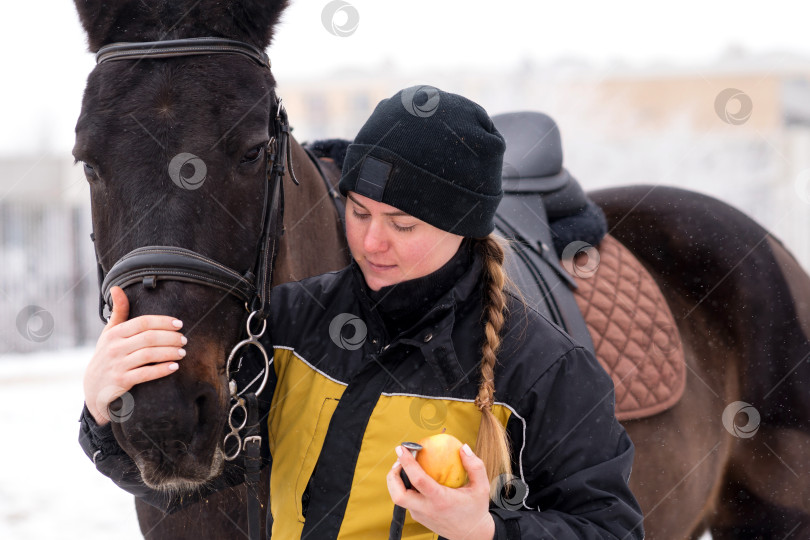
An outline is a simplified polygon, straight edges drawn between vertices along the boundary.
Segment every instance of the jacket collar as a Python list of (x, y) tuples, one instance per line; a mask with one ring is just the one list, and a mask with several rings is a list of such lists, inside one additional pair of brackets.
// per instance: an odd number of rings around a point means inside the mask
[[(473, 249), (474, 253), (472, 262), (466, 271), (449, 290), (440, 297), (411, 328), (401, 333), (402, 337), (410, 337), (417, 331), (422, 330), (454, 311), (456, 307), (464, 304), (479, 290), (483, 264), (481, 255)], [(369, 290), (359, 266), (356, 262), (351, 260), (352, 272), (355, 285), (360, 292), (358, 296), (361, 303), (368, 312), (373, 313), (384, 331), (382, 319), (375, 308), (375, 304), (369, 296)], [(396, 294), (396, 289), (392, 289), (392, 294)], [(393, 338), (397, 336), (389, 336)]]

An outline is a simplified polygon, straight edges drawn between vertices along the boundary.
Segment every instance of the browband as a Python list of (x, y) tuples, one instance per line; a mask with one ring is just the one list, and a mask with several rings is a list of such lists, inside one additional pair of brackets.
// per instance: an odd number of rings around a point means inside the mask
[(270, 68), (270, 60), (266, 53), (251, 45), (243, 42), (222, 38), (200, 37), (160, 41), (131, 43), (127, 42), (112, 43), (99, 49), (96, 55), (97, 65), (107, 61), (134, 59), (162, 58), (195, 55), (220, 54), (236, 54), (246, 56), (264, 67)]

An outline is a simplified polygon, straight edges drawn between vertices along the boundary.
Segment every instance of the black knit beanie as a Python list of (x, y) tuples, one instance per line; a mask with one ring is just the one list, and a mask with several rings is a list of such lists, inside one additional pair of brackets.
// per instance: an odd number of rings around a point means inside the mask
[(440, 229), (466, 237), (485, 237), (494, 230), (493, 216), (502, 197), (501, 178), (505, 141), (484, 109), (467, 98), (423, 85), (405, 89), (379, 103), (347, 151), (339, 187), (343, 195), (351, 191), (397, 208)]

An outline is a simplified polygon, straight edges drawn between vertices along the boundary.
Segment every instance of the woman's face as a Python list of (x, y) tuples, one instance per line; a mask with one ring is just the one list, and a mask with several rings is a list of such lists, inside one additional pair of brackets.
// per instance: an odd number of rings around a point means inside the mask
[(375, 291), (386, 286), (427, 275), (439, 269), (454, 256), (464, 237), (446, 232), (386, 204), (378, 202), (354, 192), (348, 192), (346, 212), (346, 228), (349, 247), (364, 276), (369, 287)]

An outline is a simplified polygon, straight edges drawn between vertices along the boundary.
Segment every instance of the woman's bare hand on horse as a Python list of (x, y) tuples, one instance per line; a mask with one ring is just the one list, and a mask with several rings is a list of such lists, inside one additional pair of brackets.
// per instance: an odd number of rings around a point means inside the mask
[[(465, 538), (469, 540), (482, 539), (491, 540), (495, 532), (494, 520), (489, 512), (490, 487), (483, 461), (471, 452), (466, 444), (459, 452), (469, 480), (467, 484), (459, 488), (449, 488), (438, 483), (425, 472), (408, 451), (402, 451), (397, 462), (387, 476), (388, 489), (394, 503), (408, 510), (414, 519), (435, 533), (450, 540)], [(406, 489), (400, 477), (400, 468), (404, 469), (414, 489)]]
[(99, 426), (110, 422), (108, 406), (135, 385), (169, 375), (178, 369), (177, 361), (185, 355), (184, 347), (188, 340), (178, 331), (182, 326), (182, 322), (170, 316), (154, 315), (143, 315), (128, 321), (129, 303), (126, 295), (120, 287), (113, 287), (111, 291), (113, 309), (109, 320), (98, 340), (95, 351), (85, 371), (84, 378), (85, 403)]

